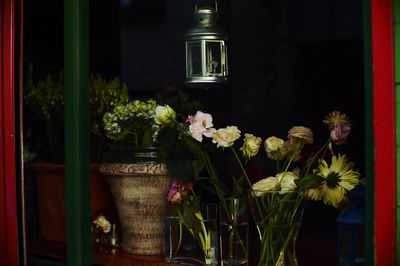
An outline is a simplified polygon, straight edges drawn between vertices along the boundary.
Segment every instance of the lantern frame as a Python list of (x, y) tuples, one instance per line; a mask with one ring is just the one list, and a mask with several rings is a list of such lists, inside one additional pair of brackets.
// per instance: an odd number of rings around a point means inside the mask
[(194, 18), (197, 23), (194, 27), (187, 32), (185, 36), (186, 75), (186, 85), (193, 87), (203, 87), (207, 88), (212, 87), (218, 87), (228, 82), (228, 58), (227, 54), (228, 50), (227, 45), (228, 36), (224, 29), (216, 24), (217, 16), (217, 4), (215, 1), (215, 8), (205, 7), (198, 8), (196, 4), (194, 14)]

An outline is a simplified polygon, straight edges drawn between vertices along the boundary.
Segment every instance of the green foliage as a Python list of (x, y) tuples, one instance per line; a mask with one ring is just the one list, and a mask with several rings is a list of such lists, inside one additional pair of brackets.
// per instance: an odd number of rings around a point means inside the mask
[(103, 78), (99, 75), (92, 75), (91, 79), (90, 90), (91, 122), (91, 132), (96, 135), (104, 135), (104, 129), (102, 120), (105, 113), (113, 110), (115, 106), (124, 104), (128, 103), (129, 97), (128, 93), (128, 89), (126, 85), (121, 83), (119, 79), (115, 78), (109, 81)]
[(319, 187), (324, 178), (318, 175), (312, 174), (308, 174), (303, 177), (295, 180), (296, 185), (299, 187), (299, 190), (303, 190), (313, 189)]
[(152, 99), (145, 101), (137, 100), (123, 104), (117, 105), (115, 107), (112, 111), (105, 113), (103, 117), (104, 129), (107, 137), (115, 142), (121, 142), (128, 143), (137, 147), (149, 147), (153, 145), (160, 129), (160, 126), (156, 124), (154, 119), (157, 103)]
[(157, 92), (155, 96), (156, 101), (160, 104), (167, 104), (173, 108), (176, 112), (184, 114), (190, 114), (194, 113), (198, 110), (202, 110), (201, 106), (200, 101), (196, 101), (190, 100), (188, 95), (181, 89), (174, 85), (170, 85)]
[[(43, 121), (52, 157), (54, 161), (63, 162), (63, 143), (64, 130), (63, 126), (64, 116), (64, 83), (63, 72), (59, 70), (58, 74), (50, 73), (44, 78), (31, 85), (25, 97), (25, 102), (36, 115)], [(104, 113), (113, 109), (116, 105), (128, 103), (128, 90), (125, 84), (121, 84), (118, 78), (107, 80), (98, 75), (92, 75), (90, 83), (90, 109), (91, 113), (90, 130), (97, 142), (94, 146), (101, 146), (102, 140), (100, 140), (105, 134), (102, 124), (102, 120)], [(96, 147), (99, 151), (92, 154), (95, 155), (101, 151), (101, 148)]]
[[(44, 79), (39, 79), (36, 84), (32, 84), (25, 98), (27, 104), (43, 119), (46, 124), (55, 120), (59, 120), (63, 118), (64, 106), (64, 85), (63, 72), (61, 71), (56, 74), (49, 73)], [(127, 85), (121, 83), (119, 79), (115, 78), (111, 80), (107, 80), (103, 78), (99, 75), (92, 75), (90, 83), (90, 99), (89, 99), (91, 110), (91, 132), (95, 135), (104, 135), (102, 121), (104, 113), (114, 109), (115, 106), (127, 103), (129, 98)]]
[(60, 119), (60, 117), (63, 117), (64, 104), (63, 83), (63, 74), (64, 73), (60, 72), (56, 74), (48, 74), (44, 79), (40, 79), (37, 83), (32, 85), (27, 94), (25, 99), (30, 108), (40, 116), (46, 124), (49, 123), (55, 119)]

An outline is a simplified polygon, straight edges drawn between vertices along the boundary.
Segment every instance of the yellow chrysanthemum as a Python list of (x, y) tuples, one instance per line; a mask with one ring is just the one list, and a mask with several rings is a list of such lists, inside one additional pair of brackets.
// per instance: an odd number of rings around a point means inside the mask
[(325, 204), (331, 205), (336, 208), (338, 206), (345, 196), (347, 191), (352, 190), (355, 186), (359, 184), (359, 180), (360, 174), (352, 169), (353, 165), (352, 163), (348, 161), (346, 155), (340, 155), (339, 153), (338, 157), (332, 155), (332, 161), (330, 167), (325, 160), (322, 160), (319, 165), (317, 171), (318, 171), (318, 175), (323, 176), (324, 180), (321, 185), (322, 194), (323, 200)]

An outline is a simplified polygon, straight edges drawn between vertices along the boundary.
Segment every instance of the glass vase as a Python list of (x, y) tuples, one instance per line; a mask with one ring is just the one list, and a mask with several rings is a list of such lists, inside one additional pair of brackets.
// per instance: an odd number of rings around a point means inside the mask
[(220, 219), (220, 237), (221, 259), (221, 265), (247, 265), (248, 259), (248, 220), (246, 204), (246, 199), (244, 198), (233, 197), (224, 199), (224, 202), (221, 202), (219, 207)]
[(218, 265), (218, 255), (217, 208), (216, 204), (206, 204), (190, 210), (186, 210), (184, 215), (179, 215), (172, 210), (169, 210), (165, 220), (165, 237), (164, 256), (166, 261), (170, 263), (180, 263), (186, 265), (209, 265), (211, 266)]
[(297, 235), (300, 227), (304, 208), (304, 199), (299, 193), (292, 192), (281, 194), (274, 192), (267, 193), (263, 192), (260, 193), (253, 191), (249, 199), (249, 205), (258, 231), (260, 242), (260, 250), (258, 264), (260, 266), (298, 266), (296, 255), (295, 248)]

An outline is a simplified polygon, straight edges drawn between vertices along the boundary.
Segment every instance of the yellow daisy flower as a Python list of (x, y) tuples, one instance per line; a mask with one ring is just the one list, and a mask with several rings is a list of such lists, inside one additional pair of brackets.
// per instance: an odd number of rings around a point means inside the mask
[(345, 154), (341, 156), (339, 153), (338, 157), (332, 155), (332, 161), (330, 167), (325, 160), (322, 160), (319, 165), (317, 170), (318, 174), (324, 178), (324, 180), (321, 185), (322, 195), (323, 200), (324, 204), (331, 205), (336, 208), (338, 206), (345, 196), (347, 191), (352, 190), (355, 186), (359, 184), (359, 180), (360, 174), (352, 169), (353, 163), (349, 162)]

